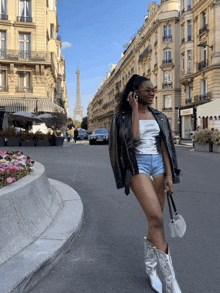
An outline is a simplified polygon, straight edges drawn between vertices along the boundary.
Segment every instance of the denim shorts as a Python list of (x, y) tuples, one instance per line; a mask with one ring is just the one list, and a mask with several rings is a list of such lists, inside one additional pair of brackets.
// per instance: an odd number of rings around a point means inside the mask
[(139, 170), (139, 174), (140, 173), (148, 174), (149, 176), (153, 176), (161, 174), (165, 174), (165, 170), (164, 165), (162, 154), (142, 154), (144, 155), (139, 155), (136, 157), (138, 165)]

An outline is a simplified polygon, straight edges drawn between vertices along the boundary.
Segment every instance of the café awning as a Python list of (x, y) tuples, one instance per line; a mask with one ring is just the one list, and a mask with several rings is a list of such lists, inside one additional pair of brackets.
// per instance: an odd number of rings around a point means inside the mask
[(197, 118), (202, 118), (219, 117), (220, 115), (220, 98), (218, 98), (208, 103), (206, 103), (202, 105), (197, 107)]
[(31, 113), (42, 112), (52, 113), (57, 111), (61, 113), (65, 113), (64, 109), (46, 97), (26, 98), (14, 98), (11, 97), (7, 98), (0, 98), (0, 108), (3, 108), (5, 112), (11, 113), (10, 112), (22, 111), (26, 111)]

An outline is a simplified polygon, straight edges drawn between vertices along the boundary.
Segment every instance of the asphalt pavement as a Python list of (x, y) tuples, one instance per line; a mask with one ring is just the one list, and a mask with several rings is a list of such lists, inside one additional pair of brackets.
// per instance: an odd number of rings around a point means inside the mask
[[(27, 155), (45, 165), (47, 177), (63, 182), (74, 188), (81, 198), (84, 208), (84, 221), (78, 238), (61, 260), (51, 271), (30, 293), (140, 293), (153, 292), (147, 282), (144, 264), (143, 238), (147, 233), (147, 222), (145, 216), (132, 192), (129, 196), (125, 196), (123, 188), (117, 191), (109, 159), (107, 145), (95, 145), (91, 146), (82, 142), (78, 144), (66, 143), (63, 147), (31, 148), (15, 148), (21, 150)], [(220, 167), (220, 154), (195, 152), (191, 146), (180, 146), (176, 148), (179, 166), (183, 173), (180, 184), (174, 185), (175, 201), (180, 214), (184, 215), (187, 225), (187, 230), (184, 238), (170, 238), (168, 229), (169, 215), (167, 205), (164, 213), (166, 237), (171, 249), (171, 253), (177, 278), (183, 293), (218, 293), (220, 289), (219, 273), (220, 269), (220, 254), (219, 250), (220, 236), (219, 231), (220, 215), (219, 211), (220, 201), (219, 175)]]

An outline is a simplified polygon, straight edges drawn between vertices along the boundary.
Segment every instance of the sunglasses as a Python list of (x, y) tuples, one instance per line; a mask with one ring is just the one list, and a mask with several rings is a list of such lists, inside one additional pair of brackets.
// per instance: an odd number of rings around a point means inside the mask
[(150, 88), (148, 89), (141, 89), (138, 91), (146, 91), (146, 93), (151, 93), (149, 92), (156, 93), (157, 91), (157, 89), (155, 88)]

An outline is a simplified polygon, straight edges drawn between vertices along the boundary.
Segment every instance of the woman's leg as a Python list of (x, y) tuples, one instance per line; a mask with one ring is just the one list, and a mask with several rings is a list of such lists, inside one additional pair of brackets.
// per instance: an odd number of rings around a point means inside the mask
[(157, 195), (161, 206), (162, 212), (163, 212), (165, 206), (166, 194), (164, 191), (165, 190), (164, 186), (165, 174), (161, 174), (153, 176), (153, 182), (156, 192)]
[(164, 233), (163, 217), (161, 204), (156, 190), (161, 190), (154, 186), (158, 183), (153, 183), (149, 175), (145, 174), (136, 174), (131, 179), (131, 188), (133, 192), (137, 198), (148, 220), (148, 233), (147, 240), (154, 245), (158, 249), (167, 254), (167, 245)]

